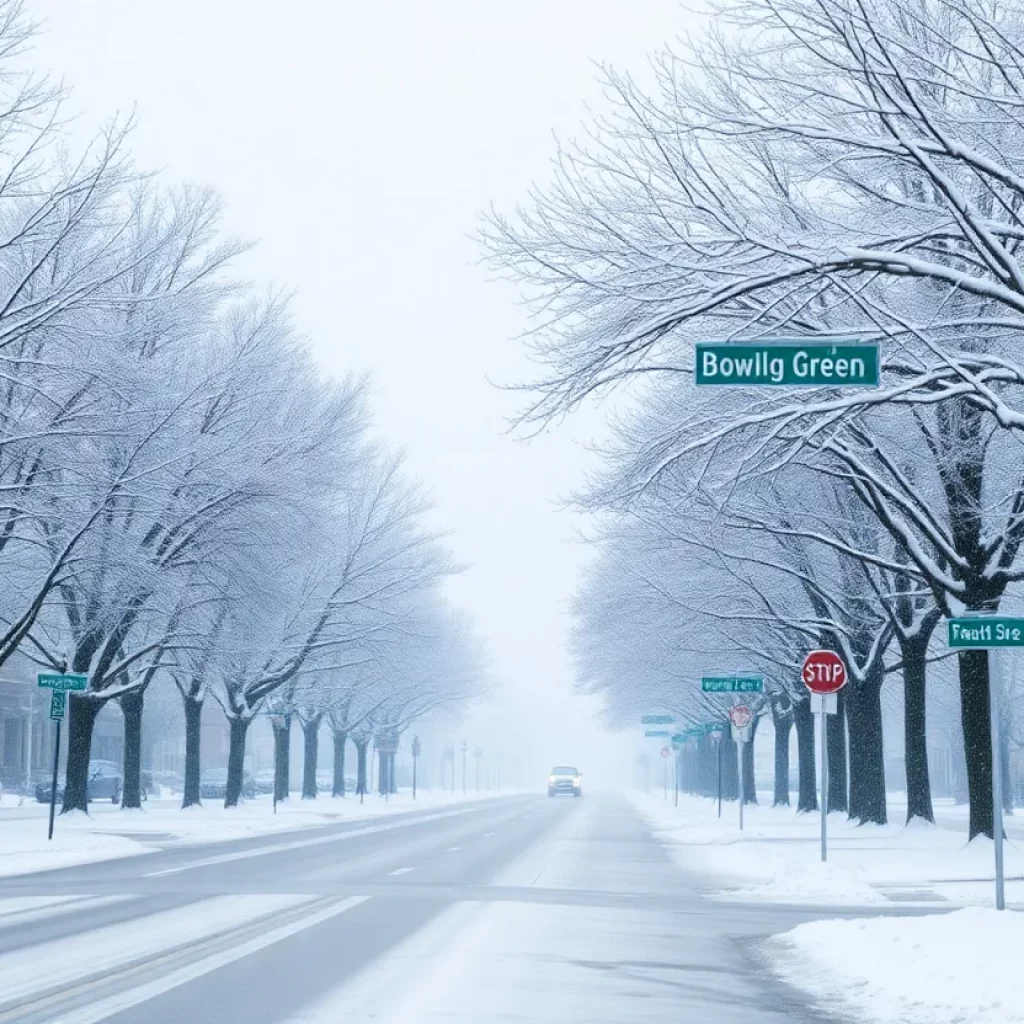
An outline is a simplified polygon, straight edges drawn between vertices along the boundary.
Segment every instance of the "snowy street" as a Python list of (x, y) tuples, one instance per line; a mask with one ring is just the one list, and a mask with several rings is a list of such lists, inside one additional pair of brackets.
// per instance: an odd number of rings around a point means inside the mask
[(773, 980), (758, 957), (759, 940), (815, 918), (858, 914), (856, 910), (713, 902), (696, 895), (700, 882), (669, 857), (626, 797), (593, 795), (580, 802), (519, 796), (379, 820), (151, 854), (0, 881), (0, 1022), (94, 1022), (267, 1022), (540, 1020), (622, 1022), (663, 1020), (684, 1010), (695, 1020), (767, 1022), (815, 1020), (795, 990)]

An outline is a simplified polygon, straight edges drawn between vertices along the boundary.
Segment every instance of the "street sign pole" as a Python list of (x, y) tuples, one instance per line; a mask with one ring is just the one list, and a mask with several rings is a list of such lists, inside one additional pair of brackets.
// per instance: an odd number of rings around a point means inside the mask
[(1000, 712), (1001, 661), (998, 648), (1024, 648), (1024, 619), (984, 615), (970, 615), (947, 620), (947, 643), (952, 650), (974, 649), (987, 651), (989, 698), (991, 759), (991, 780), (995, 882), (995, 905), (997, 910), (1005, 910), (1004, 887), (1002, 764)]
[(56, 731), (52, 772), (49, 817), (48, 840), (52, 840), (53, 835), (59, 758), (62, 720), (58, 718), (56, 721)]
[(744, 826), (744, 812), (745, 790), (745, 784), (743, 768), (743, 740), (741, 737), (736, 745), (737, 747), (739, 782), (739, 830), (743, 832)]
[(724, 741), (724, 735), (718, 744), (717, 759), (717, 802), (718, 804), (717, 815), (720, 820), (722, 811), (722, 761)]
[(998, 651), (992, 649), (988, 650), (990, 726), (992, 759), (992, 783), (993, 831), (995, 866), (995, 901), (996, 909), (1005, 910), (1004, 891), (1003, 823), (1002, 758), (1000, 730), (1000, 715), (1001, 659)]
[(674, 762), (674, 806), (678, 807), (679, 785), (680, 765), (681, 767), (680, 754), (677, 750)]
[(828, 755), (828, 737), (826, 705), (826, 699), (823, 695), (821, 699), (821, 713), (817, 716), (820, 720), (821, 726), (821, 768), (820, 772), (821, 784), (821, 862), (827, 862), (827, 817), (829, 793), (829, 785), (828, 772), (829, 768)]

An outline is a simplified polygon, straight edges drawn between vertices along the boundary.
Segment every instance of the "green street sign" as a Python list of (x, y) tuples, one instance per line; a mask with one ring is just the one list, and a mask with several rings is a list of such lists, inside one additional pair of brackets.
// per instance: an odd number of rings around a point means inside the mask
[(88, 676), (77, 674), (38, 674), (37, 679), (39, 687), (62, 691), (85, 691), (88, 687)]
[(50, 720), (62, 720), (66, 717), (67, 695), (66, 691), (62, 690), (54, 689), (51, 694), (51, 702), (49, 714)]
[(670, 735), (667, 730), (645, 730), (645, 738), (664, 738)]
[(877, 387), (879, 383), (879, 348), (877, 343), (864, 343), (848, 338), (812, 339), (771, 339), (763, 341), (739, 341), (728, 343), (697, 343), (695, 358), (695, 383), (699, 386), (794, 386)]
[(678, 733), (671, 736), (671, 740), (673, 744), (680, 744), (684, 742), (687, 736), (683, 733)]
[(1024, 618), (1014, 618), (990, 616), (970, 616), (952, 619), (947, 620), (948, 636), (948, 647), (957, 649), (985, 649), (1009, 647), (1024, 647)]
[(659, 714), (657, 715), (647, 715), (641, 717), (641, 725), (671, 725), (674, 721), (674, 717), (670, 715)]
[(725, 732), (727, 726), (722, 722), (717, 722), (715, 723), (706, 723), (702, 728), (704, 734), (709, 735), (721, 732)]
[(727, 677), (702, 677), (701, 686), (703, 692), (743, 692), (758, 693), (763, 692), (763, 678), (759, 676), (731, 676)]

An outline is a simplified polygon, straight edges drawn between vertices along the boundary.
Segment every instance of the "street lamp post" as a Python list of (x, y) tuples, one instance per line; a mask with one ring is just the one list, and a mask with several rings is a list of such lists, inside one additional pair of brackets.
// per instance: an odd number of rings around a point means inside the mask
[(421, 752), (421, 746), (418, 736), (414, 736), (412, 743), (411, 750), (413, 763), (412, 795), (414, 800), (416, 799), (417, 787), (417, 762)]
[(464, 740), (461, 747), (462, 757), (462, 792), (464, 796), (466, 793), (466, 758), (468, 750), (468, 743)]

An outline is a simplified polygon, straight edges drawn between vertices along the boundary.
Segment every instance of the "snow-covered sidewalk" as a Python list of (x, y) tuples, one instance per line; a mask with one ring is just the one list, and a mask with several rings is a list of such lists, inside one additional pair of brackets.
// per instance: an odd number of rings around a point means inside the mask
[[(721, 897), (765, 901), (868, 905), (890, 903), (892, 899), (946, 900), (961, 904), (990, 906), (993, 896), (993, 854), (991, 841), (979, 838), (968, 844), (964, 834), (925, 824), (854, 825), (842, 813), (829, 815), (829, 860), (824, 865), (820, 859), (820, 817), (816, 814), (796, 814), (792, 808), (775, 808), (762, 804), (745, 808), (745, 830), (739, 831), (736, 802), (724, 804), (721, 820), (713, 801), (680, 795), (678, 807), (660, 797), (632, 794), (634, 803), (682, 867), (707, 877), (706, 888)], [(1024, 848), (1011, 840), (1004, 845), (1008, 903), (1024, 905)]]
[(467, 794), (420, 790), (415, 801), (407, 790), (385, 800), (373, 794), (361, 804), (357, 797), (333, 799), (329, 796), (310, 801), (294, 799), (279, 804), (275, 815), (270, 797), (258, 797), (230, 810), (214, 802), (182, 811), (179, 796), (148, 800), (142, 810), (126, 811), (107, 805), (93, 805), (91, 813), (57, 816), (53, 841), (47, 841), (48, 805), (28, 804), (0, 807), (0, 876), (10, 876), (147, 853), (157, 848), (228, 841), (438, 808), (496, 796), (487, 792)]
[(1024, 943), (1024, 913), (967, 907), (949, 914), (914, 918), (899, 917), (822, 921), (804, 924), (769, 941), (768, 946), (776, 972), (786, 981), (806, 991), (823, 1009), (845, 1013), (858, 1020), (878, 1024), (1024, 1024), (1024, 988), (1018, 975), (1020, 951)]

